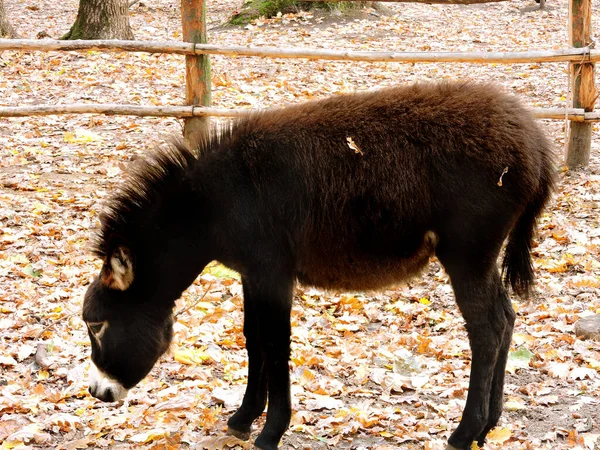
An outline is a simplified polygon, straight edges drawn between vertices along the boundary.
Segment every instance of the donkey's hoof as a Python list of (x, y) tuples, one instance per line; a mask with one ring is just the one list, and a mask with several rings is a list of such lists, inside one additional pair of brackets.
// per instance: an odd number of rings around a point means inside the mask
[(245, 441), (249, 440), (251, 433), (250, 431), (240, 431), (230, 427), (228, 427), (227, 432), (228, 435), (231, 435), (241, 440)]
[(279, 440), (271, 439), (263, 435), (259, 435), (254, 443), (254, 450), (277, 450), (278, 448)]
[(253, 447), (253, 450), (266, 450), (277, 449), (277, 446), (273, 447), (267, 447), (259, 446), (255, 444)]

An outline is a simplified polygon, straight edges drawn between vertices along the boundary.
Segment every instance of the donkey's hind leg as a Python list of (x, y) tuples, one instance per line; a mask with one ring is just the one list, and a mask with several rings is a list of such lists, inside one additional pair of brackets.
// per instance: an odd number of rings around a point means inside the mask
[(436, 253), (450, 277), (457, 303), (465, 320), (472, 353), (472, 362), (468, 395), (461, 422), (449, 439), (449, 449), (469, 450), (473, 441), (480, 439), (491, 420), (496, 423), (501, 409), (503, 376), (498, 373), (504, 370), (512, 328), (512, 323), (507, 316), (506, 309), (507, 296), (499, 294), (503, 291), (501, 280), (496, 261), (500, 245), (492, 245), (488, 242), (480, 246), (465, 242), (454, 241), (450, 246), (441, 241)]
[(237, 437), (243, 440), (248, 440), (250, 436), (252, 423), (261, 415), (265, 408), (267, 400), (267, 379), (264, 367), (264, 361), (259, 341), (258, 319), (257, 304), (253, 301), (246, 282), (243, 283), (244, 303), (244, 335), (246, 339), (246, 347), (249, 361), (248, 370), (248, 382), (242, 404), (236, 412), (228, 421), (228, 433)]
[(503, 409), (503, 401), (504, 381), (507, 361), (510, 348), (516, 315), (512, 307), (511, 302), (504, 287), (499, 286), (498, 301), (502, 303), (504, 314), (507, 321), (495, 368), (492, 383), (489, 407), (489, 411), (488, 422), (481, 433), (477, 438), (478, 445), (483, 447), (487, 433), (497, 425)]

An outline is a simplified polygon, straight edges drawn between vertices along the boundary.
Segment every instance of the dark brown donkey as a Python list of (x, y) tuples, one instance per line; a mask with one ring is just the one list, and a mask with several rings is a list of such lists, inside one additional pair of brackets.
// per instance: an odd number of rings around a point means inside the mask
[(449, 275), (473, 350), (469, 391), (461, 423), (450, 437), (448, 449), (469, 449), (473, 440), (482, 444), (489, 430), (497, 424), (502, 408), (504, 373), (515, 317), (496, 262), (506, 239), (503, 267), (506, 281), (520, 297), (528, 296), (534, 280), (530, 253), (536, 222), (551, 194), (553, 179), (552, 151), (539, 126), (518, 101), (490, 85), (464, 82), (414, 85), (347, 95), (249, 115), (210, 135), (192, 152), (177, 144), (137, 165), (121, 189), (109, 200), (94, 251), (105, 262), (99, 275), (86, 292), (83, 315), (91, 337), (93, 370), (90, 392), (100, 400), (118, 400), (149, 372), (172, 339), (172, 310), (177, 299), (210, 261), (217, 260), (241, 274), (244, 294), (244, 331), (249, 360), (248, 386), (241, 406), (228, 422), (231, 434), (248, 439), (252, 424), (268, 404), (266, 424), (254, 443), (262, 450), (275, 449), (288, 426), (291, 415), (289, 366), (290, 344), (290, 313), (295, 282), (331, 289), (370, 290), (386, 287), (417, 274), (435, 254)]

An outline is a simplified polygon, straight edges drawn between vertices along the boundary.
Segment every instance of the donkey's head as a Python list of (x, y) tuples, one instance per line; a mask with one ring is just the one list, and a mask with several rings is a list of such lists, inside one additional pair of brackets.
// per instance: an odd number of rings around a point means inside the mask
[(109, 200), (107, 210), (101, 217), (101, 226), (93, 251), (104, 261), (100, 273), (89, 287), (84, 299), (83, 316), (91, 341), (93, 365), (90, 378), (90, 393), (103, 401), (114, 401), (123, 398), (128, 390), (144, 378), (159, 358), (168, 348), (172, 338), (172, 312), (175, 302), (209, 260), (200, 231), (202, 227), (197, 213), (201, 206), (190, 174), (196, 157), (182, 146), (174, 146), (167, 151), (160, 152), (138, 164), (120, 190)]
[(119, 245), (108, 255), (99, 276), (89, 287), (84, 300), (83, 316), (91, 342), (91, 351), (92, 366), (90, 374), (90, 394), (104, 401), (115, 401), (124, 398), (128, 390), (144, 378), (152, 368), (158, 359), (168, 348), (172, 338), (172, 302), (162, 304), (147, 289), (136, 284), (135, 263), (134, 257), (128, 247)]

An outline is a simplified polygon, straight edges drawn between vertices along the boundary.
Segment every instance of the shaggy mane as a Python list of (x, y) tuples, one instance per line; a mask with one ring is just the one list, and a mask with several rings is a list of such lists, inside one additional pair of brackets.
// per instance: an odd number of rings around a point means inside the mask
[(101, 226), (93, 238), (91, 250), (93, 254), (102, 259), (106, 258), (112, 238), (125, 238), (132, 231), (132, 227), (145, 211), (149, 210), (164, 196), (174, 193), (186, 183), (195, 164), (203, 156), (224, 147), (231, 138), (234, 125), (232, 121), (225, 125), (213, 127), (202, 139), (196, 150), (192, 150), (181, 138), (172, 137), (167, 143), (132, 163), (123, 182), (114, 194), (110, 196), (100, 215)]

